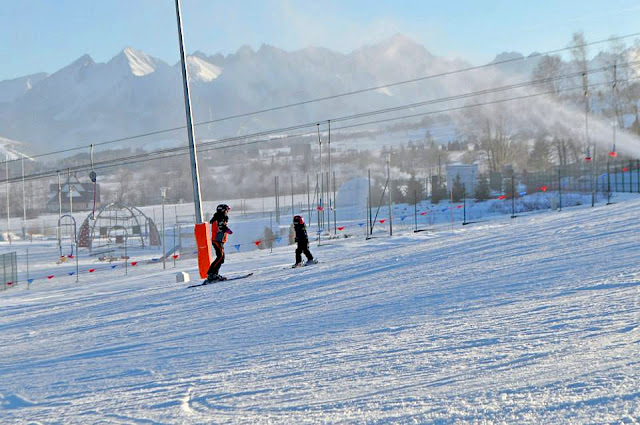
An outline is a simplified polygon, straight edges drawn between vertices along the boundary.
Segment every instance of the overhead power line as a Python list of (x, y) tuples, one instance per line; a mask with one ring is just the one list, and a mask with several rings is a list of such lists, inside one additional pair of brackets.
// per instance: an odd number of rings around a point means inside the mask
[[(357, 90), (303, 101), (269, 108), (243, 113), (195, 123), (194, 125), (198, 126), (222, 122), (234, 119), (247, 117), (251, 116), (310, 104), (364, 93), (407, 84), (414, 83), (436, 78), (512, 63), (532, 58), (550, 55), (578, 48), (601, 44), (613, 41), (640, 36), (640, 32), (599, 40), (578, 45), (574, 45), (538, 53), (534, 53), (526, 57), (512, 58), (493, 62), (482, 65), (472, 66), (425, 76)], [(125, 141), (130, 141), (180, 130), (184, 130), (187, 126), (178, 126), (110, 140), (66, 149), (48, 152), (31, 156), (33, 158), (62, 154), (94, 147), (117, 143)], [(18, 161), (18, 159), (7, 161), (10, 162)]]
[[(186, 147), (176, 147), (167, 149), (130, 156), (126, 158), (119, 158), (103, 161), (78, 165), (58, 170), (52, 170), (26, 175), (24, 180), (34, 180), (56, 176), (60, 171), (75, 172), (102, 169), (163, 159), (187, 154)], [(319, 123), (315, 122), (248, 135), (214, 141), (200, 144), (199, 150), (203, 152), (268, 142), (279, 141), (289, 139), (314, 135), (315, 131), (293, 134), (287, 134), (277, 138), (271, 138), (252, 140), (246, 140), (270, 135), (270, 134), (316, 127)], [(536, 93), (455, 107), (430, 111), (354, 124), (334, 128), (335, 131), (412, 118), (450, 112), (518, 100), (578, 90), (583, 90), (583, 85), (569, 88)], [(534, 81), (536, 84), (575, 76), (575, 74), (566, 74), (568, 75)], [(337, 122), (349, 119), (362, 118), (361, 114), (337, 118), (331, 121)], [(22, 176), (1, 180), (0, 183), (21, 181)], [(610, 84), (610, 82), (588, 84), (589, 88)], [(378, 111), (372, 111), (365, 116), (370, 116), (376, 113), (385, 113), (386, 109)], [(488, 90), (483, 90), (481, 94), (489, 94)], [(524, 82), (513, 86), (521, 87)], [(445, 98), (440, 101), (448, 101), (449, 98)], [(232, 142), (241, 142), (234, 144), (227, 144)], [(629, 80), (634, 82), (638, 78)]]

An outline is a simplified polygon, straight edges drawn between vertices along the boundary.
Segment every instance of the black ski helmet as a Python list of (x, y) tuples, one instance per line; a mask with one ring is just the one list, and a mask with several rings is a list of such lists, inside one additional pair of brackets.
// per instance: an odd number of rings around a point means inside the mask
[(216, 211), (222, 213), (230, 211), (231, 209), (228, 205), (224, 204), (219, 204), (216, 209)]
[(304, 224), (304, 219), (303, 217), (299, 215), (295, 215), (293, 218), (293, 223), (296, 224)]

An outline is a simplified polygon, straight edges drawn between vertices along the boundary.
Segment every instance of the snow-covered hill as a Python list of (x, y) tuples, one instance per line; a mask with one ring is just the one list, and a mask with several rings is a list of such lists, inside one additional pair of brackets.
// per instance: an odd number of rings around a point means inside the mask
[(639, 199), (607, 206), (576, 208), (509, 219), (503, 218), (467, 226), (370, 240), (349, 239), (310, 249), (322, 263), (295, 271), (287, 267), (293, 260), (292, 248), (231, 254), (222, 270), (229, 275), (255, 270), (252, 278), (193, 289), (174, 283), (174, 270), (196, 271), (194, 261), (167, 272), (130, 271), (128, 276), (109, 278), (94, 276), (80, 283), (46, 283), (0, 292), (0, 423), (13, 423), (509, 423), (516, 424), (637, 423), (640, 419), (640, 332)]

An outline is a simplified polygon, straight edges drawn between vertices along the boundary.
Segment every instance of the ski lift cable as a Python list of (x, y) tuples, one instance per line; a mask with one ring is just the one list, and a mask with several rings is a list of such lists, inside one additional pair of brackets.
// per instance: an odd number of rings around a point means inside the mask
[[(209, 124), (266, 113), (328, 100), (355, 95), (391, 87), (423, 81), (427, 80), (496, 66), (515, 62), (537, 57), (541, 57), (559, 53), (577, 48), (586, 47), (634, 37), (640, 36), (640, 32), (615, 37), (611, 37), (578, 45), (572, 45), (539, 53), (534, 53), (526, 57), (512, 58), (481, 65), (465, 67), (456, 70), (438, 73), (412, 79), (395, 82), (348, 92), (303, 101), (244, 113), (201, 122), (193, 124), (196, 126)], [(99, 146), (137, 139), (151, 136), (185, 129), (187, 126), (176, 126), (178, 127), (169, 128), (111, 140), (95, 143), (94, 146)], [(43, 153), (29, 157), (34, 158), (71, 152), (85, 148), (87, 146), (80, 146), (71, 148)], [(16, 161), (11, 159), (9, 162)]]
[[(237, 137), (199, 144), (199, 151), (203, 152), (268, 142), (279, 141), (299, 137), (314, 135), (316, 131), (301, 133), (289, 134), (274, 138), (246, 140), (252, 138), (285, 131), (289, 131), (306, 128), (317, 123), (294, 126), (282, 129), (268, 131), (249, 136)], [(425, 112), (347, 125), (335, 128), (335, 130), (341, 130), (394, 121), (461, 110), (470, 108), (502, 103), (515, 100), (519, 100), (577, 90), (582, 90), (582, 85), (565, 89), (543, 92), (502, 99)], [(126, 160), (122, 158), (118, 158), (101, 162), (94, 165), (95, 169), (108, 168), (119, 165), (127, 165), (168, 158), (188, 154), (185, 147), (176, 147), (158, 151), (150, 152), (130, 157)], [(49, 170), (43, 172), (26, 175), (24, 179), (33, 180), (55, 176), (55, 171)], [(74, 171), (86, 170), (88, 165), (84, 164), (73, 167)], [(17, 176), (8, 179), (0, 180), (0, 183), (13, 182), (17, 181)], [(591, 83), (588, 87), (595, 87), (610, 83)], [(233, 144), (226, 143), (242, 140), (244, 142)], [(636, 81), (640, 78), (634, 78), (627, 81)]]

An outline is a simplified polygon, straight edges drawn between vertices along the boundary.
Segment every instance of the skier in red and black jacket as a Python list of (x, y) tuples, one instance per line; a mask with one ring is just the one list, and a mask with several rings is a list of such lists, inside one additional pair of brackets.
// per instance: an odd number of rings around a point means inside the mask
[(227, 279), (219, 275), (219, 270), (225, 259), (224, 247), (224, 243), (226, 243), (229, 234), (233, 234), (227, 225), (229, 218), (228, 213), (231, 209), (227, 204), (221, 204), (216, 207), (216, 212), (210, 220), (212, 235), (212, 244), (216, 254), (216, 257), (209, 267), (207, 274), (207, 281), (212, 282), (220, 280), (225, 280)]
[[(296, 263), (292, 267), (294, 268), (303, 266), (309, 264), (313, 264), (317, 263), (309, 250), (309, 241), (305, 223), (303, 217), (299, 215), (293, 216), (293, 222), (295, 233), (295, 241), (297, 245), (295, 253), (296, 257)], [(304, 253), (307, 259), (307, 263), (302, 263), (302, 253)]]

